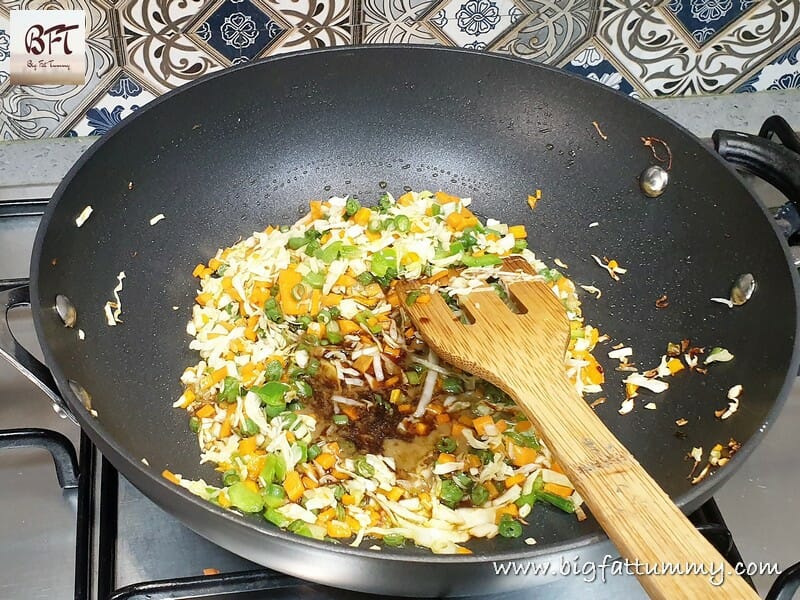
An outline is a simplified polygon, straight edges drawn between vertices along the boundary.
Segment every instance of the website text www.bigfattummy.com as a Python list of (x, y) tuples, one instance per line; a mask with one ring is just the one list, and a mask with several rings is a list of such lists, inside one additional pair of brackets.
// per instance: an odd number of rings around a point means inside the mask
[(722, 585), (727, 577), (735, 574), (751, 576), (758, 575), (780, 575), (780, 569), (777, 563), (763, 562), (754, 562), (738, 563), (733, 567), (723, 562), (702, 564), (694, 563), (645, 563), (637, 560), (619, 559), (606, 554), (600, 562), (583, 562), (577, 557), (570, 559), (562, 556), (560, 562), (506, 561), (493, 561), (492, 567), (496, 576), (578, 576), (588, 583), (600, 582), (604, 584), (609, 576), (625, 576), (694, 575), (707, 576), (711, 584), (717, 586)]

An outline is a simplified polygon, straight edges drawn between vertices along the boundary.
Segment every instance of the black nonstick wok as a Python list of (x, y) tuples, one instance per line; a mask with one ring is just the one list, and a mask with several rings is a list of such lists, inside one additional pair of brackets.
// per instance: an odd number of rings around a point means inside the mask
[[(771, 218), (724, 162), (685, 130), (647, 107), (597, 84), (521, 60), (464, 51), (412, 46), (339, 49), (282, 56), (210, 76), (150, 103), (93, 146), (63, 180), (40, 225), (31, 266), (31, 305), (38, 335), (48, 366), (70, 412), (114, 466), (149, 497), (207, 538), (249, 559), (302, 578), (344, 588), (399, 595), (475, 594), (535, 585), (541, 577), (495, 577), (493, 562), (517, 559), (559, 563), (561, 558), (591, 560), (611, 550), (598, 525), (537, 505), (522, 538), (475, 541), (472, 555), (442, 556), (414, 548), (372, 550), (312, 541), (277, 529), (258, 517), (242, 517), (197, 499), (160, 477), (163, 469), (216, 482), (219, 474), (199, 463), (199, 452), (184, 411), (170, 407), (182, 391), (179, 378), (184, 368), (197, 361), (185, 332), (197, 286), (191, 270), (221, 248), (270, 224), (291, 223), (307, 210), (308, 200), (355, 193), (366, 204), (385, 188), (397, 195), (405, 189), (440, 189), (471, 198), (478, 214), (527, 225), (530, 246), (545, 261), (561, 258), (573, 280), (602, 289), (601, 298), (581, 294), (585, 317), (617, 342), (634, 347), (634, 361), (644, 369), (656, 366), (668, 343), (690, 338), (695, 346), (724, 346), (736, 356), (733, 362), (713, 365), (707, 375), (683, 372), (670, 379), (669, 392), (651, 398), (643, 391), (635, 410), (624, 417), (617, 412), (624, 393), (617, 361), (596, 353), (606, 367), (605, 402), (595, 410), (685, 512), (703, 503), (748, 456), (776, 416), (797, 371), (797, 276)], [(693, 486), (687, 478), (693, 464), (685, 456), (694, 446), (708, 450), (733, 439), (744, 445), (730, 462)], [(671, 151), (670, 182), (663, 196), (651, 199), (640, 191), (639, 173), (667, 155), (659, 142), (657, 159), (642, 137), (663, 140)], [(727, 295), (735, 277), (752, 272), (758, 287), (748, 304), (730, 309), (709, 299)], [(729, 135), (730, 154), (754, 168), (778, 157), (777, 152), (759, 157), (748, 140)], [(110, 328), (102, 311), (124, 270), (121, 324)], [(727, 406), (726, 391), (737, 383), (744, 387), (739, 411), (728, 420), (716, 419), (713, 411)], [(628, 272), (615, 283), (590, 255), (616, 259)], [(65, 327), (55, 304), (61, 294), (77, 311), (75, 327)], [(81, 228), (74, 221), (88, 204), (94, 211)], [(538, 188), (543, 194), (534, 211), (525, 200)], [(670, 305), (659, 310), (654, 303), (665, 293)], [(152, 226), (149, 220), (161, 212), (166, 218)], [(641, 408), (652, 399), (658, 410)]]

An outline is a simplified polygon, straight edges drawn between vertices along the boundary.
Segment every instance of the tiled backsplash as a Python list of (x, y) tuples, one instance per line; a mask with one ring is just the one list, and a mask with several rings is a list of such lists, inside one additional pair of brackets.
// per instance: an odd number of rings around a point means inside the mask
[[(173, 0), (4, 0), (0, 5), (0, 140), (71, 135), (99, 135), (159, 94), (205, 74), (254, 59), (295, 50), (353, 44), (394, 43), (440, 44), (497, 52), (554, 65), (642, 98), (800, 88), (800, 0)], [(87, 15), (87, 83), (82, 86), (11, 86), (8, 81), (9, 43), (8, 28), (9, 10), (47, 8), (84, 9)]]

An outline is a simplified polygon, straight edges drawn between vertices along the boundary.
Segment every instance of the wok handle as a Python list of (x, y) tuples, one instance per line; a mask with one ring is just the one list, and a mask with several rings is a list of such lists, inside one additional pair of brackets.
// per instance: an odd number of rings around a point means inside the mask
[(0, 320), (0, 355), (4, 358), (23, 375), (43, 391), (52, 402), (54, 411), (61, 417), (76, 421), (61, 397), (56, 384), (49, 369), (18, 342), (10, 329), (8, 314), (11, 309), (30, 305), (30, 291), (29, 286), (25, 285), (5, 290), (0, 292), (0, 309), (2, 313)]
[[(800, 153), (796, 150), (797, 139), (786, 122), (777, 116), (766, 121), (759, 136), (740, 132), (724, 130), (716, 130), (712, 135), (714, 146), (719, 155), (731, 164), (768, 182), (784, 194), (790, 200), (775, 216), (786, 238), (800, 231)], [(781, 145), (768, 139), (773, 132), (785, 143)]]

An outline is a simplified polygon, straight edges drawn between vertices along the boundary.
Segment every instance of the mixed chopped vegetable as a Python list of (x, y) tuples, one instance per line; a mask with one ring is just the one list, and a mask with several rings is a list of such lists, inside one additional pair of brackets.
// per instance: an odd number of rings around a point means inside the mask
[(584, 518), (579, 496), (529, 422), (505, 393), (488, 383), (443, 363), (427, 348), (404, 314), (393, 285), (401, 278), (424, 278), (430, 291), (408, 296), (407, 303), (430, 301), (431, 294), (440, 293), (459, 317), (459, 296), (478, 290), (493, 290), (508, 299), (501, 258), (515, 253), (523, 256), (563, 302), (572, 326), (565, 367), (578, 392), (599, 392), (604, 381), (603, 369), (591, 354), (600, 332), (583, 322), (573, 283), (537, 259), (527, 248), (525, 226), (480, 220), (469, 208), (470, 200), (439, 192), (408, 192), (396, 199), (383, 193), (374, 207), (366, 207), (353, 197), (310, 202), (310, 212), (292, 226), (270, 227), (224, 250), (193, 271), (201, 285), (187, 330), (201, 359), (182, 374), (184, 392), (174, 405), (189, 412), (189, 428), (198, 435), (202, 463), (213, 463), (221, 476), (216, 485), (164, 471), (169, 480), (222, 507), (259, 514), (272, 523), (300, 535), (359, 545), (366, 536), (393, 548), (411, 542), (437, 553), (469, 553), (465, 543), (472, 538), (521, 537), (525, 520), (538, 501)]

